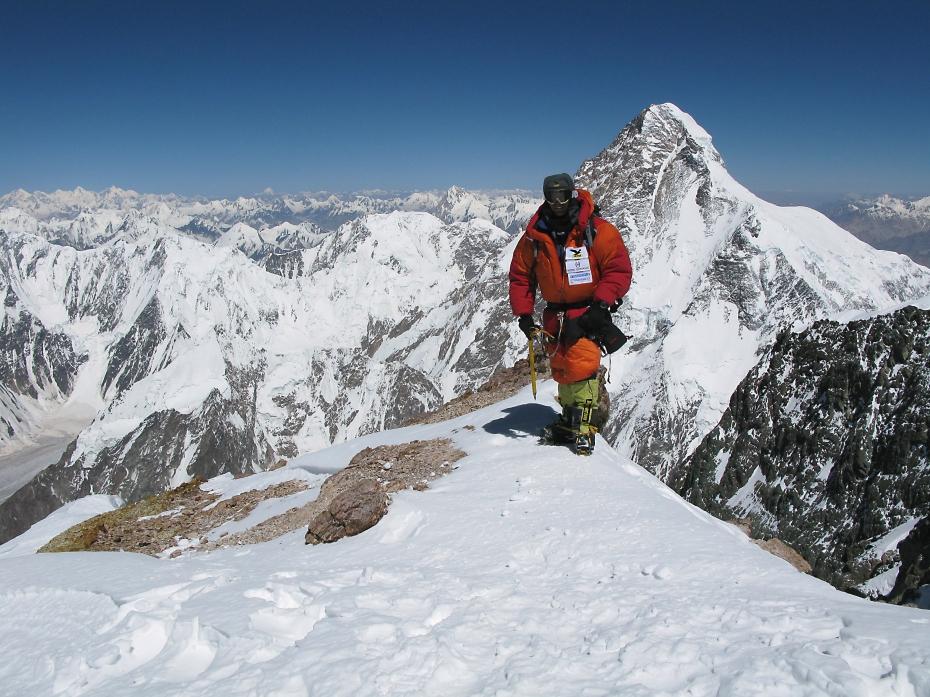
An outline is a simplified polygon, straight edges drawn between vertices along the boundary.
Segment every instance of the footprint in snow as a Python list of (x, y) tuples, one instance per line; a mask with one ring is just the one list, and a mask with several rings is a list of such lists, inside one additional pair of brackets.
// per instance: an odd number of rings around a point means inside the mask
[(640, 573), (644, 576), (651, 576), (658, 580), (665, 580), (670, 578), (673, 574), (669, 568), (663, 565), (648, 565), (650, 566), (642, 567)]

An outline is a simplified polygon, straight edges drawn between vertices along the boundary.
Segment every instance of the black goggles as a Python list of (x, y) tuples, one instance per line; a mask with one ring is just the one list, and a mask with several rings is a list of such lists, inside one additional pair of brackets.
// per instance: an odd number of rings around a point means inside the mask
[(572, 196), (572, 192), (568, 190), (554, 190), (556, 191), (551, 191), (545, 194), (546, 201), (551, 204), (562, 205), (568, 203)]

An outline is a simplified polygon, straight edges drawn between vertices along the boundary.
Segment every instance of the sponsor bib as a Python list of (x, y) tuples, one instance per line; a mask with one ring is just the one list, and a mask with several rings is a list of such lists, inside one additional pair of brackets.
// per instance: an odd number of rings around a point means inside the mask
[(565, 248), (565, 266), (567, 273), (570, 286), (590, 283), (594, 282), (587, 248), (583, 246), (581, 247)]

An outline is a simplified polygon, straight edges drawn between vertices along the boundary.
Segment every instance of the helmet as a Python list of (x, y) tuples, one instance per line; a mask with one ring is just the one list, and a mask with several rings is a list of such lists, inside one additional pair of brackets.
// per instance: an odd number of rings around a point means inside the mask
[(561, 173), (545, 177), (543, 184), (543, 194), (553, 214), (559, 217), (567, 213), (574, 189), (574, 183), (572, 177), (565, 173)]

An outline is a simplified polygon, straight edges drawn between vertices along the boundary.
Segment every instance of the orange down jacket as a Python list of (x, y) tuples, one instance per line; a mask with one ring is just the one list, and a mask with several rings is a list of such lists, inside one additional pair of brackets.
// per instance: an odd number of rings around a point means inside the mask
[[(550, 307), (543, 313), (543, 328), (556, 338), (561, 335), (559, 305), (571, 305), (564, 312), (564, 318), (572, 321), (588, 310), (586, 305), (599, 300), (612, 305), (629, 291), (632, 278), (631, 262), (620, 233), (614, 225), (600, 217), (593, 217), (595, 232), (592, 248), (584, 251), (586, 238), (585, 230), (594, 210), (593, 200), (589, 192), (579, 189), (577, 198), (580, 205), (577, 222), (567, 236), (562, 258), (550, 232), (546, 230), (539, 210), (531, 219), (514, 252), (509, 273), (509, 294), (512, 311), (517, 316), (533, 313), (537, 287), (546, 303), (555, 304), (556, 310)], [(600, 361), (600, 350), (593, 341), (583, 337), (570, 345), (560, 342), (550, 346), (551, 365), (554, 379), (561, 383), (577, 382), (596, 374)], [(570, 274), (566, 259), (586, 255), (590, 273)]]

